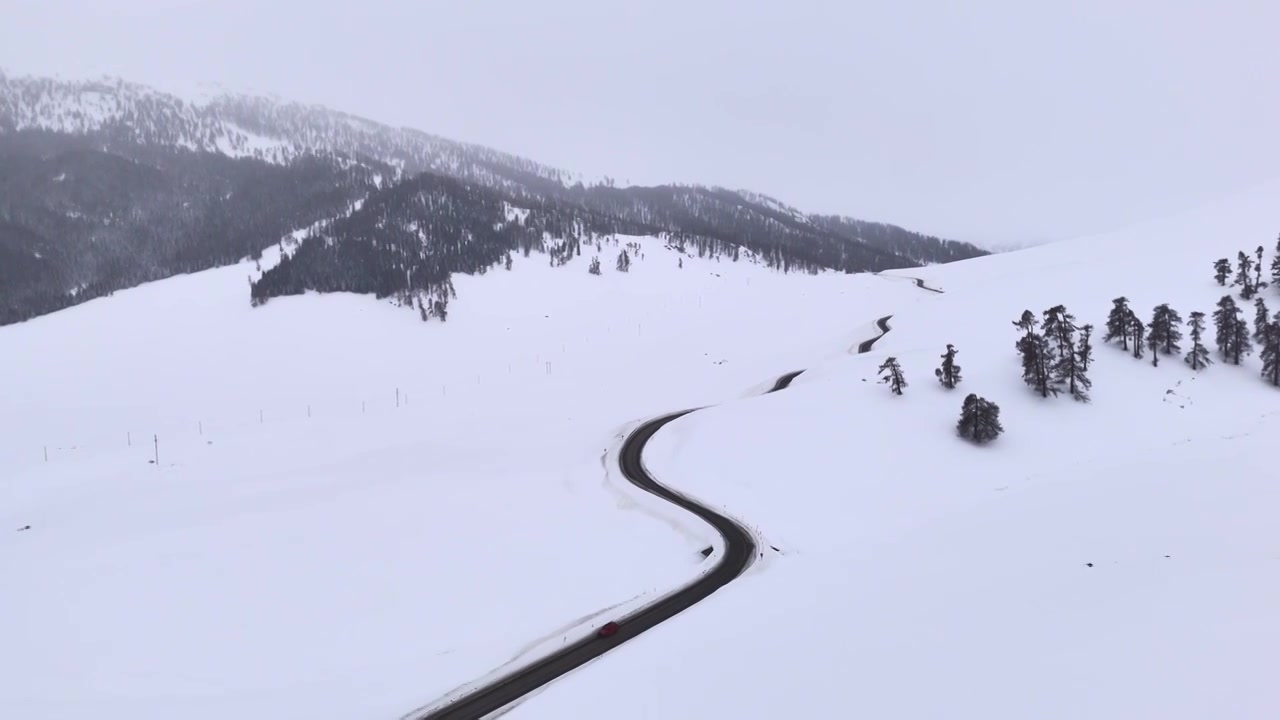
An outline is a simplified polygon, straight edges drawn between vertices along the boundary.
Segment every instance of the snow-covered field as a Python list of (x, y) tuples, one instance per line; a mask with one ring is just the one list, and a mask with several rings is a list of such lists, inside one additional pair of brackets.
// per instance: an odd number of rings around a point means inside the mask
[[(613, 607), (664, 592), (700, 572), (709, 530), (632, 489), (601, 462), (630, 422), (676, 409), (744, 396), (868, 334), (870, 322), (920, 292), (906, 283), (840, 275), (782, 276), (755, 265), (678, 257), (655, 240), (642, 240), (644, 254), (626, 275), (612, 271), (615, 249), (605, 248), (603, 276), (587, 275), (588, 255), (553, 271), (539, 255), (475, 278), (459, 278), (447, 324), (421, 322), (415, 312), (353, 295), (285, 298), (251, 310), (246, 282), (253, 263), (154, 283), (0, 331), (0, 356), (9, 384), (0, 397), (0, 639), (0, 716), (35, 720), (90, 713), (99, 718), (395, 718), (505, 664), (517, 655), (608, 620)], [(149, 464), (158, 436), (160, 467)]]
[[(416, 313), (350, 295), (285, 298), (251, 311), (245, 281), (252, 264), (172, 279), (0, 330), (8, 389), (0, 398), (0, 598), (0, 715), (27, 718), (224, 718), (395, 718), (538, 647), (546, 647), (695, 576), (710, 531), (629, 488), (603, 459), (632, 421), (683, 407), (723, 403), (667, 426), (645, 456), (656, 477), (729, 510), (781, 550), (712, 598), (519, 704), (511, 718), (1272, 718), (1280, 704), (1280, 490), (1273, 462), (1280, 433), (1280, 393), (1261, 381), (1256, 356), (1240, 368), (1218, 363), (1198, 375), (1172, 357), (1154, 368), (1100, 342), (1111, 298), (1126, 294), (1145, 320), (1156, 303), (1209, 313), (1224, 291), (1211, 282), (1211, 260), (1276, 242), (1280, 183), (1226, 203), (1118, 233), (913, 272), (946, 295), (889, 276), (779, 276), (754, 265), (684, 259), (650, 239), (629, 274), (587, 275), (587, 256), (552, 271), (540, 256), (458, 283), (447, 324), (419, 322)], [(1034, 397), (1020, 381), (1012, 320), (1059, 303), (1097, 328), (1092, 404)], [(1000, 404), (1006, 433), (986, 448), (961, 443), (953, 431), (962, 399), (973, 391)], [(942, 389), (931, 375), (947, 342), (956, 344), (965, 379), (955, 392)], [(875, 368), (889, 354), (901, 359), (911, 384), (902, 398), (876, 383)], [(893, 330), (866, 356), (849, 353), (890, 312)], [(810, 367), (786, 392), (756, 397), (781, 372)], [(160, 467), (148, 464), (159, 436)]]
[[(1012, 320), (1063, 302), (1079, 321), (1102, 327), (1113, 297), (1126, 294), (1145, 321), (1157, 303), (1209, 313), (1225, 291), (1212, 281), (1211, 261), (1264, 245), (1271, 256), (1280, 224), (1280, 184), (1272, 184), (1228, 203), (1117, 233), (911, 273), (948, 292), (899, 302), (890, 332), (869, 355), (831, 360), (804, 374), (784, 393), (698, 412), (671, 425), (651, 442), (647, 462), (658, 478), (722, 504), (754, 525), (785, 553), (676, 619), (546, 690), (511, 715), (520, 718), (1276, 718), (1280, 707), (1280, 476), (1274, 463), (1280, 442), (1280, 392), (1262, 382), (1256, 357), (1240, 368), (1218, 363), (1198, 375), (1174, 357), (1155, 368), (1112, 347), (1097, 347), (1092, 404), (1040, 399), (1021, 383)], [(1000, 404), (1006, 433), (988, 447), (974, 447), (954, 436), (961, 399), (973, 391)], [(944, 390), (932, 376), (947, 342), (956, 344), (965, 380), (955, 391)], [(876, 383), (875, 368), (890, 354), (902, 360), (910, 386), (901, 398)], [(1265, 295), (1275, 311), (1280, 297), (1273, 288)]]

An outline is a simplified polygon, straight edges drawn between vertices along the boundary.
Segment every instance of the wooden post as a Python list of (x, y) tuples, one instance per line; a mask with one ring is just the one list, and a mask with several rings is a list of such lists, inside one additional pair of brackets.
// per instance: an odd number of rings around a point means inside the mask
[(310, 404), (308, 404), (307, 407), (307, 415), (309, 419), (312, 415), (312, 413)]
[(127, 431), (127, 445), (131, 447), (131, 432)]
[(397, 387), (395, 391), (396, 397), (396, 407), (399, 408), (400, 406), (400, 391), (398, 387)]
[(44, 446), (44, 462), (48, 463), (48, 457), (47, 446)]
[(155, 451), (154, 460), (155, 464), (159, 469), (158, 448), (158, 435), (154, 435), (154, 445)]
[(264, 421), (263, 412), (260, 408), (260, 423), (261, 425)]
[(198, 431), (199, 435), (203, 435), (202, 421), (198, 421)]

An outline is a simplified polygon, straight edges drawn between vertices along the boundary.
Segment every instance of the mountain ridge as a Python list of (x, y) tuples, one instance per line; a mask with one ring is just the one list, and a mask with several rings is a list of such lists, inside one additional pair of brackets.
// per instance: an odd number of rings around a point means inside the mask
[[(77, 81), (0, 74), (0, 258), (11, 258), (0, 270), (0, 325), (21, 321), (146, 281), (252, 258), (301, 228), (314, 228), (299, 238), (311, 270), (288, 279), (280, 268), (250, 295), (255, 305), (278, 293), (344, 289), (398, 295), (407, 302), (420, 293), (437, 294), (452, 274), (481, 272), (513, 251), (550, 253), (619, 232), (660, 235), (710, 254), (737, 258), (743, 253), (780, 270), (863, 272), (949, 261), (988, 254), (975, 246), (916, 233), (893, 225), (807, 213), (762, 193), (701, 185), (617, 186), (610, 177), (589, 184), (579, 175), (505, 152), (377, 122), (338, 110), (258, 96), (221, 94), (196, 102), (118, 78)], [(436, 236), (422, 236), (416, 260), (388, 239), (412, 223), (424, 226), (424, 208), (449, 208), (454, 215), (430, 218)], [(506, 221), (498, 209), (509, 205), (531, 212), (542, 235), (486, 229)], [(360, 217), (382, 216), (355, 233), (349, 217), (355, 200), (372, 200)], [(352, 244), (363, 244), (363, 278), (351, 274)], [(390, 190), (405, 182), (423, 191), (415, 201)], [(340, 252), (325, 233), (337, 225), (345, 229)], [(435, 256), (431, 271), (411, 279), (429, 255)], [(455, 181), (417, 180), (427, 175)], [(397, 196), (399, 205), (378, 205)]]

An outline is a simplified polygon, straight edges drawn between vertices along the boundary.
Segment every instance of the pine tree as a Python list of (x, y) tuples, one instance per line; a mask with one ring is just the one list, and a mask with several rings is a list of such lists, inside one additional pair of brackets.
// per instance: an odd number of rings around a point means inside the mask
[(683, 267), (683, 258), (678, 258), (678, 269), (682, 269)]
[(631, 264), (631, 259), (626, 249), (623, 249), (619, 255), (616, 264), (616, 269), (620, 272), (628, 272)]
[(1267, 283), (1262, 280), (1263, 265), (1264, 247), (1260, 245), (1256, 248), (1255, 277), (1254, 286), (1256, 293), (1267, 287)]
[(1205, 329), (1205, 313), (1196, 311), (1191, 313), (1187, 324), (1190, 329), (1189, 333), (1193, 344), (1191, 349), (1185, 357), (1185, 361), (1194, 370), (1198, 371), (1212, 364), (1208, 349), (1202, 343), (1203, 333)]
[(1003, 430), (999, 417), (1000, 410), (998, 406), (991, 402), (974, 394), (969, 394), (964, 400), (960, 419), (957, 425), (958, 434), (963, 438), (972, 440), (976, 443), (981, 444), (995, 439)]
[(504, 266), (506, 270), (511, 271), (513, 263), (511, 252), (507, 252), (505, 256)]
[(1066, 352), (1058, 356), (1053, 367), (1053, 378), (1055, 385), (1061, 386), (1065, 385), (1072, 398), (1079, 401), (1085, 402), (1089, 401), (1088, 391), (1091, 387), (1091, 382), (1084, 371), (1077, 349), (1073, 346), (1068, 348)]
[(1182, 320), (1179, 314), (1166, 303), (1158, 306), (1154, 309), (1153, 316), (1149, 329), (1148, 345), (1153, 348), (1154, 353), (1156, 348), (1168, 356), (1180, 352), (1180, 342), (1182, 338), (1182, 332), (1180, 327)]
[(1043, 335), (1037, 332), (1038, 322), (1030, 311), (1026, 310), (1014, 325), (1025, 333), (1016, 345), (1021, 357), (1023, 369), (1023, 380), (1044, 398), (1051, 394), (1056, 396), (1059, 390), (1052, 380), (1050, 370), (1053, 364), (1052, 347)]
[(954, 389), (958, 383), (962, 380), (961, 373), (961, 367), (955, 364), (955, 356), (958, 352), (953, 345), (948, 343), (946, 353), (942, 356), (942, 362), (941, 367), (935, 370), (935, 374), (941, 384), (948, 389)]
[(1222, 258), (1214, 262), (1215, 279), (1220, 286), (1225, 286), (1226, 280), (1230, 275), (1232, 270), (1230, 261), (1226, 258)]
[(1266, 325), (1261, 345), (1260, 356), (1263, 362), (1262, 377), (1274, 386), (1280, 387), (1280, 312), (1278, 312), (1274, 320)]
[(1056, 344), (1056, 353), (1059, 358), (1072, 354), (1075, 348), (1074, 334), (1077, 328), (1074, 322), (1074, 316), (1067, 312), (1063, 305), (1057, 305), (1043, 312), (1044, 317), (1042, 331), (1046, 338)]
[(598, 256), (594, 256), (589, 264), (588, 273), (595, 275), (601, 275), (601, 264)]
[(896, 395), (902, 395), (904, 390), (908, 385), (903, 374), (902, 368), (895, 357), (888, 357), (879, 368), (879, 374), (882, 375), (881, 383), (888, 384), (892, 393)]
[(1269, 321), (1269, 314), (1267, 306), (1263, 297), (1259, 295), (1254, 301), (1255, 307), (1255, 318), (1253, 338), (1256, 341), (1261, 342)]
[(1149, 327), (1146, 343), (1151, 352), (1152, 358), (1152, 363), (1153, 367), (1158, 367), (1159, 361), (1159, 351), (1162, 344), (1158, 336), (1154, 333), (1152, 328)]
[(1247, 322), (1243, 319), (1241, 311), (1231, 296), (1227, 295), (1220, 300), (1214, 315), (1217, 345), (1224, 358), (1236, 365), (1240, 364), (1243, 356), (1249, 354), (1252, 349)]
[(1086, 324), (1081, 329), (1081, 336), (1077, 351), (1082, 370), (1087, 372), (1091, 363), (1093, 356), (1093, 347), (1091, 344), (1091, 338), (1094, 327), (1090, 324)]
[(1272, 260), (1271, 269), (1272, 285), (1278, 289), (1280, 289), (1280, 240), (1278, 238), (1275, 255)]
[(1252, 298), (1255, 292), (1253, 284), (1253, 259), (1241, 250), (1238, 254), (1237, 274), (1232, 285), (1241, 285), (1241, 290), (1240, 294), (1243, 299), (1248, 300)]
[(1128, 350), (1130, 323), (1129, 317), (1131, 313), (1127, 298), (1120, 297), (1113, 300), (1113, 307), (1109, 314), (1106, 326), (1107, 331), (1103, 339), (1104, 342), (1111, 342), (1119, 338), (1122, 342), (1122, 349)]
[(1139, 359), (1143, 358), (1143, 350), (1145, 325), (1132, 310), (1130, 310), (1128, 320), (1129, 328), (1129, 332), (1133, 340), (1133, 346), (1132, 350), (1134, 358)]

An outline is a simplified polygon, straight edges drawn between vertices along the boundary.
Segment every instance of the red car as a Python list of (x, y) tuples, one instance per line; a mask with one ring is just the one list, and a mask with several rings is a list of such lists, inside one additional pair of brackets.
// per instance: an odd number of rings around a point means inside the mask
[(619, 624), (615, 621), (609, 621), (598, 629), (597, 636), (601, 638), (607, 638), (616, 634), (619, 629)]

